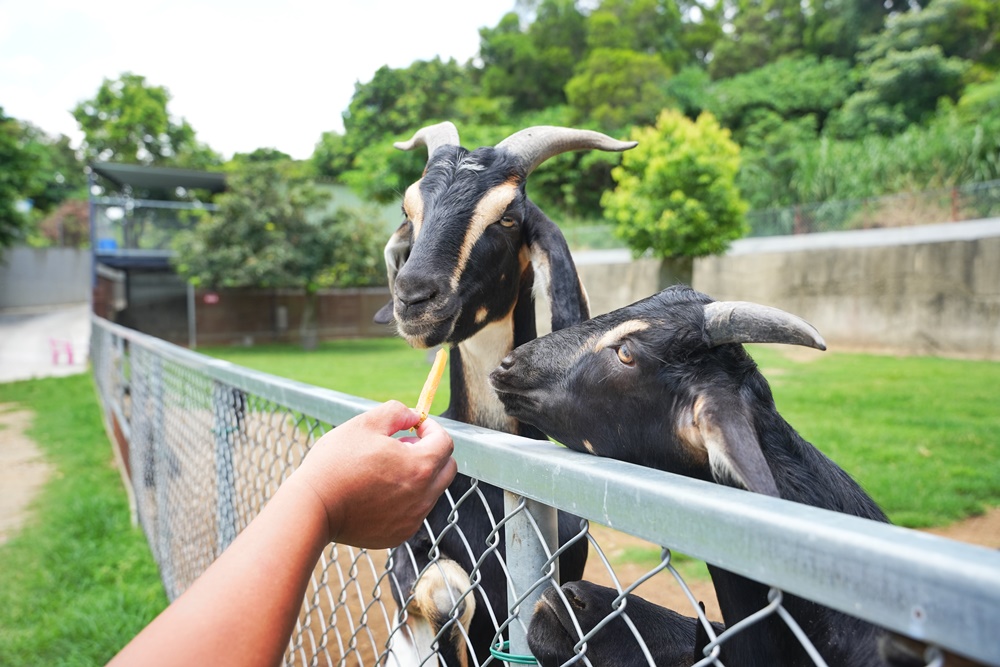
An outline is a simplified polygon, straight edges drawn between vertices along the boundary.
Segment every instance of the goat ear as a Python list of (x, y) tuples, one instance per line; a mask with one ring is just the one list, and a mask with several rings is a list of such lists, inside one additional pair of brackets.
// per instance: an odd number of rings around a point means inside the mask
[(745, 410), (738, 400), (728, 400), (702, 395), (696, 399), (693, 410), (693, 420), (700, 446), (704, 447), (707, 454), (712, 476), (717, 481), (727, 479), (752, 492), (780, 498), (771, 470), (763, 454), (753, 426)]
[[(385, 247), (384, 252), (390, 296), (394, 293), (394, 284), (396, 276), (409, 256), (412, 245), (412, 225), (411, 221), (404, 221), (391, 236)], [(391, 297), (389, 302), (377, 311), (372, 320), (377, 324), (390, 324), (393, 319), (393, 301)]]
[(589, 318), (589, 305), (587, 295), (578, 275), (566, 241), (558, 227), (533, 204), (529, 202), (529, 207), (524, 223), (525, 237), (534, 271), (536, 286), (543, 287), (546, 291), (552, 313), (551, 330), (556, 331), (579, 323)]

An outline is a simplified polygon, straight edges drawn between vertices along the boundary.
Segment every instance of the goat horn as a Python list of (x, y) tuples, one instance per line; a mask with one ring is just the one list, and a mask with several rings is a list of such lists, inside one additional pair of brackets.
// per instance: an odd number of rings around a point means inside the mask
[(424, 127), (418, 130), (409, 141), (394, 143), (394, 147), (400, 150), (408, 151), (420, 146), (426, 146), (428, 150), (428, 162), (439, 148), (446, 146), (460, 146), (459, 136), (456, 126), (448, 120), (434, 125)]
[(712, 347), (727, 343), (778, 343), (800, 345), (826, 351), (825, 341), (814, 327), (802, 319), (783, 310), (754, 303), (739, 301), (710, 302), (704, 306), (705, 331)]
[(496, 149), (504, 149), (518, 157), (525, 168), (525, 175), (529, 174), (544, 161), (561, 153), (577, 150), (595, 149), (619, 152), (633, 148), (638, 144), (634, 141), (620, 141), (596, 131), (552, 126), (534, 126), (514, 133), (496, 145)]

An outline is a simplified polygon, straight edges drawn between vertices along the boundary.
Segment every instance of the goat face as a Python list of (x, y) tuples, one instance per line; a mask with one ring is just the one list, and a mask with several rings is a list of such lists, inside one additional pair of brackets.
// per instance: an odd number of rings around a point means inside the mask
[(385, 256), (393, 302), (376, 316), (376, 322), (387, 322), (394, 317), (401, 335), (415, 348), (465, 341), (487, 325), (509, 317), (523, 289), (530, 288), (537, 272), (548, 288), (555, 326), (559, 308), (566, 308), (568, 321), (575, 322), (586, 317), (586, 305), (565, 240), (547, 217), (525, 196), (525, 181), (532, 170), (549, 157), (571, 150), (595, 149), (617, 151), (633, 147), (636, 142), (620, 142), (597, 132), (551, 127), (528, 128), (512, 135), (494, 147), (482, 147), (470, 152), (458, 144), (458, 132), (450, 122), (420, 129), (411, 141), (395, 145), (405, 151), (424, 144), (428, 147), (428, 161), (422, 178), (407, 189), (402, 203), (405, 220), (386, 246)]
[[(554, 667), (564, 664), (576, 655), (574, 648), (582, 636), (592, 630), (615, 610), (613, 604), (619, 595), (617, 590), (584, 581), (565, 583), (560, 591), (554, 588), (547, 589), (536, 606), (527, 637), (532, 652), (542, 667)], [(630, 594), (624, 599), (625, 611), (636, 628), (650, 630), (641, 635), (657, 667), (687, 667), (703, 656), (697, 654), (709, 641), (697, 618), (686, 617)], [(618, 667), (648, 665), (647, 661), (634, 634), (621, 616), (617, 616), (587, 641), (585, 654), (592, 664)], [(722, 632), (722, 625), (713, 623), (713, 630)]]
[(427, 347), (446, 342), (457, 343), (470, 337), (484, 326), (508, 315), (516, 299), (522, 277), (529, 268), (529, 259), (523, 240), (527, 203), (524, 188), (524, 175), (519, 173), (516, 163), (492, 148), (480, 148), (472, 153), (457, 146), (437, 151), (422, 178), (407, 189), (403, 204), (406, 220), (396, 235), (408, 238), (409, 252), (406, 260), (395, 276), (393, 313), (400, 332), (412, 346)]
[(717, 302), (688, 288), (674, 287), (636, 303), (525, 344), (514, 350), (490, 376), (490, 380), (509, 415), (535, 426), (571, 448), (707, 480), (726, 483), (769, 495), (778, 495), (776, 485), (758, 444), (748, 387), (758, 381), (766, 392), (766, 383), (741, 345), (727, 344), (746, 342), (787, 342), (826, 349), (818, 333), (802, 320), (776, 309), (739, 302)]

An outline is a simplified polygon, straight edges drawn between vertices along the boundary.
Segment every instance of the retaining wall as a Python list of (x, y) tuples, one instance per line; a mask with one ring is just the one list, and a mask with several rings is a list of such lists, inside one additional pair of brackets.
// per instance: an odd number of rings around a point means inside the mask
[[(746, 239), (736, 242), (726, 255), (694, 260), (691, 285), (716, 299), (747, 300), (782, 308), (805, 318), (818, 328), (832, 349), (862, 349), (876, 352), (966, 357), (1000, 360), (1000, 219), (913, 227)], [(625, 251), (604, 251), (578, 255), (579, 268), (596, 314), (630, 303), (673, 283), (662, 275), (662, 263), (648, 258), (633, 262)]]

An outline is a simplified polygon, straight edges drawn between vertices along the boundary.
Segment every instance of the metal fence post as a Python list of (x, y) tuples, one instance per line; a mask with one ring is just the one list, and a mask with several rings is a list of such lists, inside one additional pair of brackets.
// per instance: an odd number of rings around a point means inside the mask
[[(509, 627), (509, 653), (513, 655), (530, 655), (526, 630), (535, 606), (547, 586), (539, 581), (548, 578), (545, 563), (558, 546), (558, 528), (557, 509), (510, 492), (504, 491), (505, 515), (509, 516), (516, 511), (505, 527), (506, 561), (513, 593), (508, 592), (508, 606), (512, 617), (517, 616), (521, 622), (513, 622)], [(558, 560), (553, 564), (552, 579), (559, 581)], [(523, 511), (516, 512), (523, 502)], [(537, 528), (531, 524), (532, 517)]]
[(213, 431), (215, 435), (215, 459), (217, 490), (217, 535), (218, 553), (221, 554), (235, 538), (237, 533), (235, 498), (235, 480), (233, 460), (233, 449), (235, 445), (235, 438), (240, 420), (230, 418), (241, 406), (233, 405), (234, 401), (246, 400), (243, 393), (217, 381), (213, 383), (212, 401), (213, 405)]

